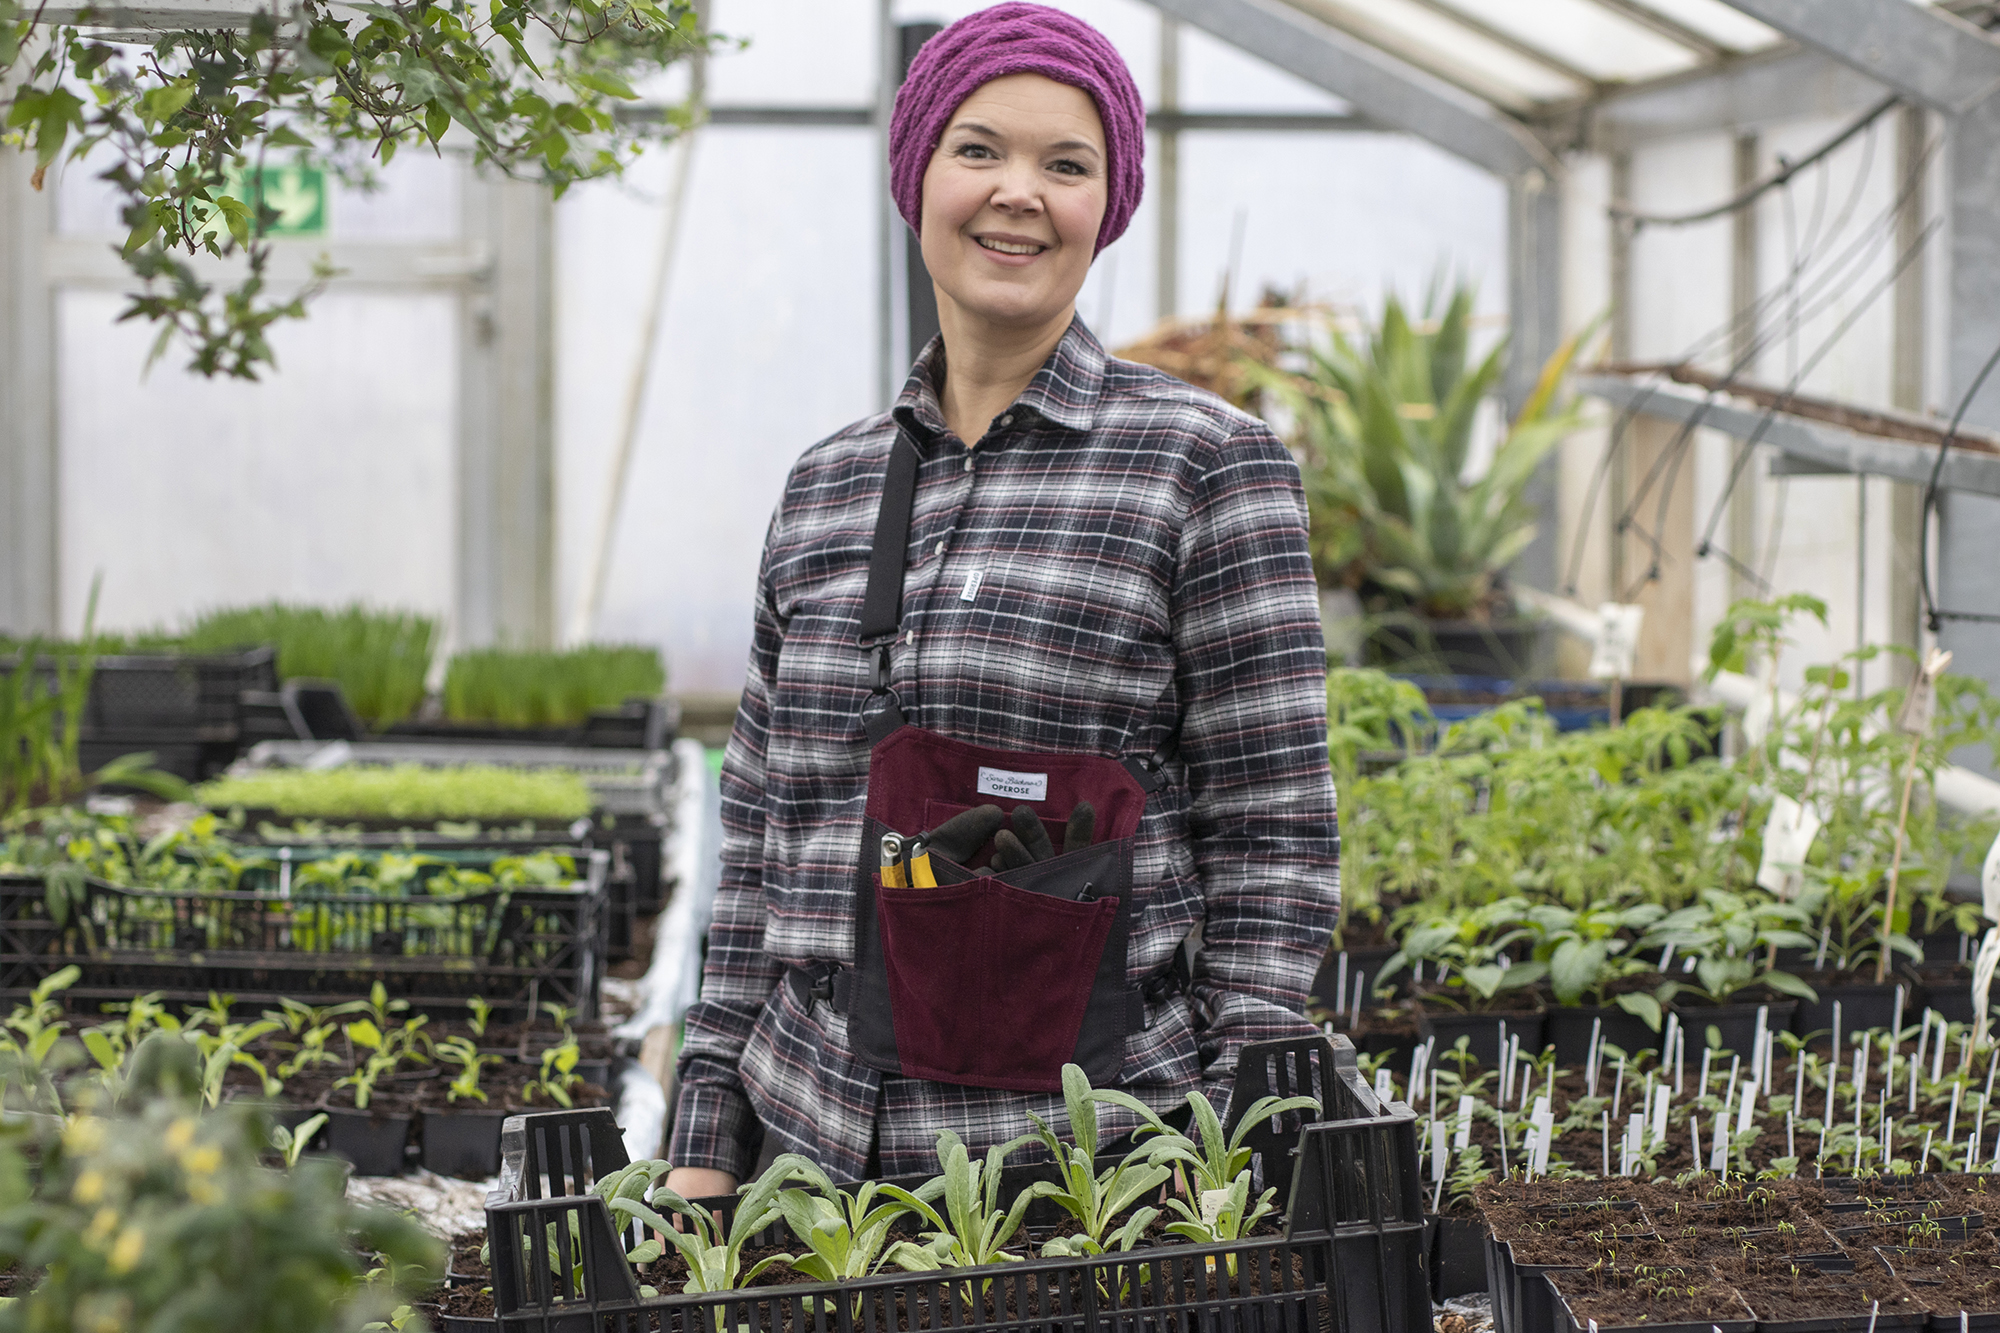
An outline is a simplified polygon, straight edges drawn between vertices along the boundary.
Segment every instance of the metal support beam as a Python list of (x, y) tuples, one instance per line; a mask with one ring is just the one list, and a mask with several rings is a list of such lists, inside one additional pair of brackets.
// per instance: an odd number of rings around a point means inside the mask
[(1164, 116), (1179, 116), (1181, 26), (1178, 20), (1162, 14), (1160, 22), (1158, 113), (1148, 115), (1148, 128), (1156, 130), (1158, 158), (1153, 181), (1157, 220), (1155, 318), (1164, 321), (1178, 314), (1181, 197), (1180, 184), (1180, 126), (1164, 123)]
[(1821, 53), (1787, 47), (1608, 93), (1591, 108), (1588, 125), (1591, 142), (1602, 151), (1621, 151), (1653, 140), (1747, 128), (1803, 117), (1841, 118), (1855, 113), (1880, 100), (1885, 90), (1878, 81)]
[(545, 186), (484, 175), (468, 178), (463, 216), (468, 239), (491, 257), (491, 267), (462, 306), (458, 513), (459, 530), (455, 628), (461, 646), (502, 641), (525, 646), (548, 645), (554, 636), (553, 201)]
[[(1535, 171), (1518, 175), (1508, 182), (1508, 287), (1509, 347), (1504, 396), (1510, 419), (1528, 401), (1543, 365), (1561, 342), (1561, 195), (1559, 183)], [(1512, 573), (1516, 581), (1551, 591), (1558, 577), (1557, 454), (1548, 455), (1527, 488), (1527, 498), (1542, 517), (1535, 539), (1516, 561)]]
[[(1947, 187), (1949, 270), (1942, 287), (1949, 301), (1944, 354), (1947, 409), (1956, 406), (2000, 341), (2000, 95), (1955, 118), (1947, 129)], [(1983, 495), (1950, 494), (1941, 498), (1937, 531), (1938, 600), (1944, 610), (2000, 615), (2000, 580), (1992, 577), (1996, 559), (2000, 559), (2000, 501)], [(1955, 654), (1954, 670), (1975, 675), (2000, 688), (2000, 624), (1946, 620), (1938, 629), (1938, 643)], [(1964, 415), (1967, 424), (2000, 429), (2000, 382), (1990, 379)], [(1957, 761), (1992, 773), (1991, 753), (1959, 756)]]
[(1561, 169), (1553, 154), (1519, 122), (1452, 85), (1275, 0), (1151, 0), (1155, 7), (1307, 82), (1345, 98), (1388, 127), (1411, 132), (1488, 171), (1508, 178), (1534, 169), (1554, 179)]
[(2000, 44), (1972, 24), (1935, 7), (1898, 0), (1727, 0), (1731, 7), (1760, 20), (1801, 44), (1821, 51), (1914, 100), (1949, 115), (1967, 111), (2000, 90)]
[(19, 633), (52, 632), (58, 629), (56, 416), (54, 401), (55, 301), (44, 271), (44, 251), (52, 226), (54, 188), (38, 192), (31, 187), (32, 159), (16, 150), (0, 147), (0, 297), (0, 435), (0, 629)]
[[(1910, 442), (1863, 435), (1828, 424), (1780, 413), (1763, 431), (1760, 441), (1788, 456), (1833, 472), (1888, 477), (1920, 483), (1928, 477), (1936, 456), (1932, 449)], [(1756, 434), (1765, 416), (1764, 410), (1720, 399), (1710, 402), (1704, 391), (1675, 383), (1646, 383), (1618, 376), (1590, 375), (1577, 380), (1579, 391), (1654, 418), (1678, 424), (1699, 416), (1701, 426), (1742, 440)], [(2000, 497), (2000, 456), (1956, 448), (1948, 456), (1940, 481), (1943, 488), (1979, 497)], [(1989, 567), (2000, 544), (1995, 544), (1983, 556)], [(1987, 600), (2000, 601), (2000, 585), (1995, 585)], [(1999, 511), (2000, 501), (1981, 500)], [(1981, 571), (1968, 570), (1968, 575), (1976, 578)], [(1985, 582), (1993, 586), (1989, 568)]]

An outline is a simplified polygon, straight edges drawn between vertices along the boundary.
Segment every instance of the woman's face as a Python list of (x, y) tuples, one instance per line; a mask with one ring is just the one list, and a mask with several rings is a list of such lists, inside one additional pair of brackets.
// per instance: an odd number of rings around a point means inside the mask
[(1031, 330), (1067, 320), (1089, 269), (1107, 202), (1107, 157), (1103, 127), (1093, 99), (1082, 90), (1031, 72), (1000, 77), (981, 86), (958, 108), (944, 132), (923, 180), (920, 244), (925, 264), (937, 287), (942, 315), (951, 305), (959, 315), (1001, 329)]

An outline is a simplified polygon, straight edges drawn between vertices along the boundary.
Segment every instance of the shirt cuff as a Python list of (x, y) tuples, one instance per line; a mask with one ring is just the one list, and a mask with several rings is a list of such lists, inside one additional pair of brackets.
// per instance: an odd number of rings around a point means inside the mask
[(667, 1158), (674, 1167), (695, 1167), (724, 1171), (741, 1182), (747, 1179), (756, 1162), (758, 1120), (746, 1097), (739, 1091), (705, 1083), (683, 1084), (679, 1095)]

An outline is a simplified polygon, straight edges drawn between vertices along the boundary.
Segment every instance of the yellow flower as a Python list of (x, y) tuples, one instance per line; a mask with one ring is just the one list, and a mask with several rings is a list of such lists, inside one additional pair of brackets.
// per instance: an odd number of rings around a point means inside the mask
[(106, 1185), (105, 1176), (99, 1171), (92, 1169), (84, 1172), (78, 1177), (74, 1191), (76, 1202), (87, 1204), (99, 1202), (104, 1196)]
[(112, 1273), (125, 1273), (136, 1265), (143, 1251), (145, 1240), (144, 1233), (135, 1225), (126, 1228), (120, 1236), (110, 1255), (109, 1268)]
[(178, 1153), (192, 1143), (197, 1127), (196, 1122), (191, 1118), (184, 1118), (175, 1121), (164, 1136), (164, 1144), (170, 1151)]
[(213, 1145), (206, 1145), (186, 1152), (182, 1158), (184, 1166), (189, 1173), (196, 1175), (208, 1175), (214, 1173), (222, 1163), (222, 1154), (220, 1149)]
[(80, 1116), (70, 1122), (64, 1131), (64, 1144), (69, 1151), (79, 1154), (86, 1154), (96, 1151), (103, 1143), (105, 1132), (103, 1122), (95, 1117)]
[(108, 1239), (116, 1228), (120, 1219), (117, 1210), (108, 1206), (98, 1209), (84, 1235), (85, 1242), (96, 1247)]

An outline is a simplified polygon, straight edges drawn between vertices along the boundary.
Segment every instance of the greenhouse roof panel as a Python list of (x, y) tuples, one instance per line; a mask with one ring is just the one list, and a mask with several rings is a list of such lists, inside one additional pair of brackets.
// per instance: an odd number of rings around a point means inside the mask
[(1484, 32), (1435, 0), (1286, 0), (1293, 7), (1498, 105), (1515, 111), (1580, 98), (1592, 91), (1588, 79), (1567, 71), (1559, 59), (1521, 50), (1523, 44)]
[(1438, 5), (1463, 14), (1467, 22), (1493, 28), (1532, 49), (1549, 55), (1595, 82), (1630, 81), (1682, 72), (1700, 62), (1702, 53), (1617, 10), (1589, 0), (1437, 0)]
[(1782, 37), (1774, 30), (1720, 0), (1630, 0), (1628, 7), (1641, 7), (1674, 24), (1693, 31), (1727, 52), (1739, 54), (1767, 48), (1778, 43)]

